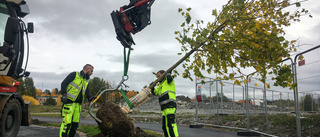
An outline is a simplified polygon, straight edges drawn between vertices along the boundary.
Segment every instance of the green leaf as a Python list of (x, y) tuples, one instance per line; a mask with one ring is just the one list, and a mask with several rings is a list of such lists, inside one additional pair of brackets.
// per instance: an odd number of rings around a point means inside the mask
[(280, 42), (282, 42), (286, 39), (282, 36), (280, 36), (279, 39)]
[(213, 11), (212, 9), (212, 14), (213, 16), (217, 16), (217, 10), (215, 8)]
[(181, 25), (181, 27), (184, 27), (185, 26), (185, 22), (184, 21)]
[(299, 3), (298, 1), (296, 4), (296, 7), (300, 7), (301, 5), (300, 1)]
[(187, 24), (190, 24), (191, 20), (191, 16), (187, 16), (186, 19)]

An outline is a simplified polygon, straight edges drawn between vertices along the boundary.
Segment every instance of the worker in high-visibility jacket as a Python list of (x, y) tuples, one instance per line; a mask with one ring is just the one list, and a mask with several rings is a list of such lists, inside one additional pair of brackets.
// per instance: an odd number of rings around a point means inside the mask
[[(156, 88), (152, 88), (151, 91), (153, 95), (159, 96), (159, 101), (162, 113), (162, 127), (165, 137), (178, 137), (178, 132), (175, 115), (176, 111), (176, 99), (175, 84), (174, 77), (169, 73), (167, 73), (165, 77), (158, 83), (160, 83)], [(157, 72), (157, 77), (160, 77), (166, 71), (162, 70), (161, 70)]]
[(88, 82), (93, 72), (93, 66), (89, 64), (86, 64), (83, 68), (83, 70), (79, 72), (72, 72), (65, 78), (61, 84), (61, 90), (62, 98), (61, 96), (62, 108), (62, 118), (63, 116), (62, 123), (60, 129), (60, 137), (74, 137), (80, 120), (81, 105), (86, 95), (87, 98), (90, 102), (96, 98), (91, 96), (91, 92), (90, 94)]

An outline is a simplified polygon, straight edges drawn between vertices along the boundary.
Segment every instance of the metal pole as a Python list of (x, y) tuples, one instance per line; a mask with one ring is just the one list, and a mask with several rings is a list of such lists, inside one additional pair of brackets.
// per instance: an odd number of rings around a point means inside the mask
[(294, 83), (297, 83), (297, 85), (294, 89), (294, 95), (295, 109), (296, 121), (297, 137), (301, 137), (301, 129), (300, 116), (299, 105), (298, 90), (297, 76), (296, 67), (296, 62), (293, 63), (293, 69), (294, 67), (293, 71), (294, 77)]
[(233, 85), (233, 114), (235, 111), (235, 100), (234, 95), (235, 97), (234, 90), (234, 83)]
[(257, 105), (255, 103), (256, 98), (255, 100), (255, 88), (253, 88), (253, 102), (254, 100), (253, 105)]
[(266, 93), (266, 83), (264, 82), (263, 96), (264, 100), (265, 108), (266, 120), (266, 124), (267, 132), (268, 134), (268, 128), (269, 130), (268, 125), (268, 119), (267, 106)]
[(272, 107), (275, 107), (273, 106), (274, 98), (274, 91), (272, 91)]
[(221, 115), (223, 112), (223, 84), (221, 82), (221, 96), (220, 94), (221, 98), (221, 104), (220, 102), (221, 110)]
[(303, 102), (303, 110), (301, 111), (305, 112), (305, 107), (304, 107), (306, 96), (305, 98), (305, 93), (303, 93), (303, 99), (304, 97)]
[[(212, 111), (211, 110), (213, 107), (212, 97), (211, 92), (211, 84), (210, 82), (209, 88), (210, 98), (209, 96), (210, 102), (210, 107), (211, 105), (210, 111), (210, 115), (212, 115)], [(208, 79), (211, 81), (211, 78)]]
[(255, 110), (256, 106), (255, 108), (256, 104), (256, 103), (255, 99), (256, 101), (255, 96), (255, 88), (253, 88), (253, 106), (254, 104), (253, 109), (255, 111), (252, 111), (257, 113)]
[(244, 98), (245, 94), (244, 91), (245, 93), (245, 88), (243, 86), (243, 93), (242, 106), (244, 110), (244, 100), (245, 102)]
[(197, 93), (197, 86), (198, 82), (197, 84), (197, 79), (196, 77), (195, 84), (195, 89), (196, 103), (196, 122), (198, 125), (198, 106)]
[(218, 91), (218, 80), (216, 80), (216, 91), (217, 95), (216, 93), (217, 103), (217, 120), (218, 126), (220, 122), (218, 121), (220, 121), (219, 118), (219, 107), (218, 103), (219, 105), (218, 99), (219, 101), (219, 97), (218, 94), (219, 96)]
[[(290, 106), (289, 102), (290, 102), (289, 96), (289, 92), (287, 92), (288, 96), (287, 100), (288, 104), (288, 108), (290, 107), (289, 104)], [(289, 109), (288, 110), (289, 112)]]
[(280, 91), (280, 112), (282, 112), (282, 93)]
[(245, 90), (246, 88), (246, 109), (247, 123), (247, 131), (249, 131), (250, 127), (249, 112), (249, 106), (248, 91), (248, 76), (250, 75), (247, 75), (246, 80), (246, 85)]

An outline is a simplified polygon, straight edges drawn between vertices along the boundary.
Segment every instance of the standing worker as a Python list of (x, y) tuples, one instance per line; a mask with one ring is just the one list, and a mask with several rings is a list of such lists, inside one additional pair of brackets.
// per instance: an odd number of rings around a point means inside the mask
[(62, 118), (63, 116), (62, 123), (60, 129), (60, 137), (74, 137), (80, 120), (81, 105), (84, 99), (85, 95), (90, 102), (96, 98), (97, 97), (92, 97), (91, 92), (90, 94), (88, 82), (93, 72), (94, 67), (90, 64), (86, 64), (83, 68), (83, 70), (79, 72), (72, 72), (62, 81), (61, 86), (61, 91), (62, 97), (61, 96), (62, 107)]
[[(159, 96), (159, 101), (162, 113), (162, 127), (165, 137), (177, 137), (179, 136), (178, 133), (176, 121), (175, 117), (176, 107), (176, 97), (175, 86), (174, 77), (169, 73), (167, 73), (165, 77), (158, 83), (160, 83), (157, 88), (152, 88), (151, 91), (153, 95)], [(159, 78), (165, 71), (163, 70), (161, 70), (157, 72), (157, 78)]]

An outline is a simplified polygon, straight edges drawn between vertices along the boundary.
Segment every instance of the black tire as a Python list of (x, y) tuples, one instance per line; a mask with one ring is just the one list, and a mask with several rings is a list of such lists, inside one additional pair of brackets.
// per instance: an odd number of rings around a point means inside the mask
[(0, 137), (13, 137), (17, 136), (21, 124), (22, 114), (21, 107), (19, 101), (16, 99), (10, 99), (6, 104), (2, 112), (2, 115), (0, 121)]

